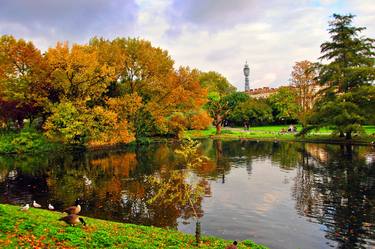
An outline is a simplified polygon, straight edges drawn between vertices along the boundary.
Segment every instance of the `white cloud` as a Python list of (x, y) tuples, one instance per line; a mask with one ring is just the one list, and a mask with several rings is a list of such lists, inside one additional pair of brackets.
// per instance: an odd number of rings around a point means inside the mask
[(301, 1), (283, 0), (258, 1), (254, 0), (194, 0), (190, 1), (162, 0), (149, 1), (145, 0), (125, 1), (114, 0), (110, 1), (99, 0), (82, 2), (73, 9), (70, 4), (60, 3), (55, 5), (47, 0), (36, 0), (30, 8), (21, 10), (16, 15), (9, 11), (19, 8), (26, 0), (15, 0), (4, 5), (0, 13), (0, 32), (14, 35), (19, 38), (31, 39), (42, 49), (53, 46), (57, 40), (68, 40), (72, 42), (86, 42), (92, 36), (103, 36), (107, 38), (122, 36), (134, 36), (150, 40), (153, 44), (169, 51), (177, 66), (181, 65), (193, 67), (205, 71), (212, 70), (217, 71), (224, 75), (241, 91), (244, 87), (243, 65), (247, 59), (250, 66), (250, 87), (276, 86), (287, 84), (292, 67), (296, 61), (305, 60), (316, 61), (320, 54), (320, 44), (329, 39), (327, 31), (329, 18), (334, 13), (352, 13), (357, 15), (353, 24), (369, 28), (363, 33), (367, 36), (374, 37), (375, 7), (372, 0), (353, 0), (349, 1), (327, 0), (305, 0)]

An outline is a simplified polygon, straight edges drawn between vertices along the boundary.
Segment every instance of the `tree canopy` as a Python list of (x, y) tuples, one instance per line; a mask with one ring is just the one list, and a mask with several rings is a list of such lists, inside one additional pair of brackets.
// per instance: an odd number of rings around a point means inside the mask
[(341, 136), (345, 135), (347, 139), (351, 139), (352, 133), (361, 130), (361, 126), (368, 118), (366, 111), (368, 105), (375, 106), (375, 102), (369, 97), (363, 104), (363, 99), (359, 97), (359, 93), (370, 96), (373, 91), (374, 86), (372, 84), (375, 79), (375, 62), (374, 39), (359, 36), (360, 32), (364, 30), (364, 27), (356, 27), (352, 25), (353, 15), (342, 15), (334, 14), (333, 19), (330, 23), (329, 33), (331, 37), (331, 41), (327, 41), (321, 45), (321, 50), (322, 56), (319, 58), (327, 62), (318, 64), (318, 82), (323, 88), (321, 97), (314, 107), (314, 111), (310, 118), (311, 122), (322, 126), (332, 125)]
[(203, 107), (207, 100), (207, 88), (202, 86), (200, 79), (202, 73), (197, 70), (186, 67), (175, 68), (173, 60), (166, 50), (155, 47), (148, 41), (136, 38), (117, 38), (113, 40), (94, 38), (87, 44), (78, 44), (58, 43), (43, 54), (30, 42), (15, 39), (11, 36), (1, 36), (0, 41), (0, 100), (1, 122), (5, 123), (12, 122), (21, 128), (25, 119), (41, 118), (40, 126), (48, 137), (61, 140), (66, 143), (95, 145), (127, 143), (137, 138), (150, 135), (176, 135), (182, 130), (193, 126), (203, 128), (198, 122), (202, 121), (206, 127), (210, 120)]

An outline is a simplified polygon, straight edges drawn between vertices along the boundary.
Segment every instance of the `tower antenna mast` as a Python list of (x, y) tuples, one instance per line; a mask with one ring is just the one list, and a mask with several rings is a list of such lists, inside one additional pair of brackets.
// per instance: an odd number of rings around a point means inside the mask
[(247, 60), (246, 62), (243, 70), (245, 77), (245, 92), (249, 91), (250, 90), (249, 81), (250, 69), (248, 65)]

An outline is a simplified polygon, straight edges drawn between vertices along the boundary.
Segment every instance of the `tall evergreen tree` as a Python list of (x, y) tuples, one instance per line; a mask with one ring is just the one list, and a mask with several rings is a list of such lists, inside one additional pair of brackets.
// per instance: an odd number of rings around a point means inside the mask
[[(345, 135), (347, 139), (351, 139), (352, 133), (361, 129), (361, 124), (368, 118), (365, 107), (372, 103), (364, 103), (358, 97), (358, 92), (366, 93), (365, 89), (372, 91), (375, 74), (374, 62), (375, 63), (374, 39), (364, 37), (359, 35), (366, 28), (362, 27), (356, 27), (352, 25), (353, 15), (342, 15), (334, 14), (333, 19), (329, 24), (329, 33), (332, 41), (324, 42), (321, 46), (321, 53), (323, 54), (319, 59), (326, 62), (326, 64), (318, 64), (318, 82), (322, 87), (322, 96), (315, 106), (315, 112), (312, 116), (312, 121), (321, 125), (334, 125), (336, 129), (341, 135)], [(373, 102), (374, 98), (369, 98), (368, 101)]]

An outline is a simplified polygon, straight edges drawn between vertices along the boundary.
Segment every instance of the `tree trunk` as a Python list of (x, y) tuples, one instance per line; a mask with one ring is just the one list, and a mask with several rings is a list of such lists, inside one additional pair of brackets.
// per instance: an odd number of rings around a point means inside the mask
[(221, 130), (222, 128), (220, 123), (216, 124), (216, 134), (219, 135), (221, 134)]
[(221, 134), (221, 128), (222, 120), (222, 116), (219, 114), (217, 114), (215, 118), (214, 124), (216, 128), (216, 134), (219, 135)]
[(346, 140), (348, 140), (352, 139), (352, 135), (350, 134), (352, 134), (351, 130), (350, 132), (346, 132)]
[(340, 131), (339, 137), (345, 137), (344, 132)]
[(196, 229), (195, 234), (196, 240), (196, 244), (199, 245), (201, 240), (201, 224), (199, 220), (197, 220), (196, 223)]

